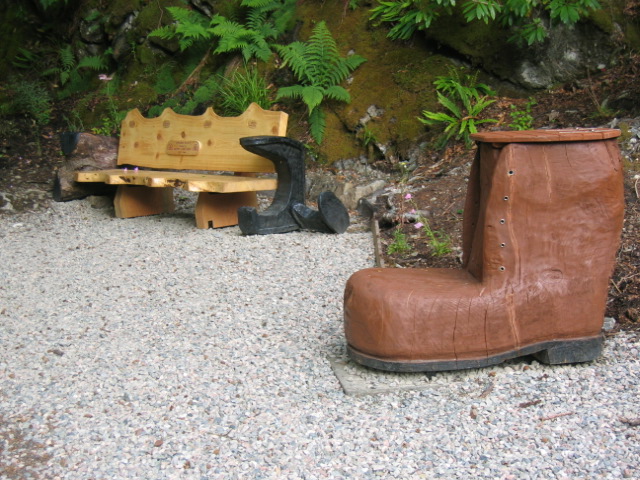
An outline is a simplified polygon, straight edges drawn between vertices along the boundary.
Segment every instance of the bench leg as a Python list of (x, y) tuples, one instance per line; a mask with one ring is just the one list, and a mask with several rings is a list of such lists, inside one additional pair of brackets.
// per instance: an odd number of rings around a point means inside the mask
[(175, 208), (174, 204), (172, 187), (162, 188), (156, 188), (141, 186), (123, 185), (119, 185), (114, 200), (115, 213), (117, 218), (128, 218), (173, 212)]
[(249, 206), (255, 208), (258, 204), (256, 192), (221, 193), (209, 193), (203, 192), (199, 194), (195, 210), (196, 226), (201, 229), (233, 226), (238, 224), (238, 208), (245, 206)]

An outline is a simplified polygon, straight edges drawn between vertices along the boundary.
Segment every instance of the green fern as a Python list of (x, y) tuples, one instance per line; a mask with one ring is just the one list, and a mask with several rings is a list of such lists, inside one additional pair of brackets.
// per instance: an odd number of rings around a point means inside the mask
[(283, 66), (289, 66), (300, 83), (295, 85), (279, 88), (277, 98), (298, 98), (304, 102), (308, 110), (311, 135), (318, 143), (322, 142), (326, 124), (325, 115), (320, 105), (328, 100), (332, 100), (349, 103), (351, 99), (348, 91), (339, 85), (359, 66), (367, 60), (358, 55), (351, 55), (345, 58), (341, 57), (338, 51), (336, 43), (326, 25), (324, 20), (316, 25), (308, 42), (297, 42), (284, 46), (275, 46), (284, 62)]
[(174, 20), (174, 24), (159, 28), (151, 32), (149, 36), (155, 36), (165, 39), (178, 39), (181, 50), (186, 50), (195, 45), (205, 45), (210, 42), (218, 41), (213, 53), (224, 53), (240, 51), (246, 61), (255, 58), (265, 61), (271, 56), (271, 43), (284, 32), (295, 11), (295, 0), (242, 0), (241, 5), (245, 10), (243, 22), (233, 20), (218, 14), (210, 18), (194, 10), (190, 10), (182, 7), (167, 7), (168, 11)]
[(211, 40), (213, 34), (209, 26), (209, 18), (195, 10), (192, 10), (181, 7), (165, 7), (175, 22), (174, 24), (161, 27), (150, 32), (149, 36), (156, 37), (167, 40), (178, 39), (179, 48), (183, 51), (186, 50), (196, 43)]
[(59, 66), (51, 68), (43, 72), (41, 76), (57, 76), (60, 87), (63, 87), (57, 95), (62, 98), (83, 90), (89, 85), (89, 79), (87, 74), (87, 70), (95, 72), (106, 71), (108, 67), (108, 56), (112, 53), (110, 48), (101, 55), (89, 56), (83, 57), (77, 60), (71, 45), (67, 45), (59, 50), (58, 55)]

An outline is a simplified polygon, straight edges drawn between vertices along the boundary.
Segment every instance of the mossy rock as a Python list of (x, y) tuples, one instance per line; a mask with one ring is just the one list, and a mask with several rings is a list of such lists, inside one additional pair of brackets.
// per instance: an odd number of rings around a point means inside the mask
[(626, 0), (602, 0), (601, 3), (602, 8), (589, 14), (589, 21), (602, 30), (608, 33), (617, 41), (625, 44), (635, 50), (640, 49), (640, 26), (637, 19), (640, 15), (640, 6)]

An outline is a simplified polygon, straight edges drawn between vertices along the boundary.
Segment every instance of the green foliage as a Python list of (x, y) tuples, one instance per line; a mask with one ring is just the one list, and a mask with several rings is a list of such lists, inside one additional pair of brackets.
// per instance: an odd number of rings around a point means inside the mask
[(52, 111), (52, 99), (50, 93), (42, 83), (23, 79), (19, 80), (12, 80), (9, 89), (12, 95), (9, 104), (4, 114), (22, 115), (32, 120), (37, 127), (43, 126), (49, 123)]
[(39, 56), (35, 53), (23, 47), (19, 47), (17, 52), (12, 62), (13, 66), (19, 69), (25, 70), (33, 68), (39, 59)]
[(444, 256), (452, 251), (452, 246), (450, 237), (443, 232), (432, 229), (427, 219), (422, 216), (418, 218), (418, 223), (415, 224), (422, 232), (425, 236), (427, 240), (427, 244), (430, 248), (433, 256)]
[(61, 5), (65, 6), (68, 2), (68, 0), (39, 0), (39, 2), (43, 9), (46, 10), (54, 6)]
[(374, 132), (370, 129), (365, 126), (362, 130), (362, 142), (365, 147), (372, 145), (378, 142), (378, 140)]
[(181, 7), (166, 7), (175, 21), (173, 25), (164, 26), (151, 32), (149, 36), (156, 36), (166, 39), (178, 39), (181, 50), (185, 50), (197, 45), (202, 46), (217, 40), (217, 45), (213, 53), (223, 53), (240, 51), (246, 61), (255, 58), (265, 61), (271, 56), (271, 45), (286, 29), (295, 12), (295, 0), (242, 0), (241, 5), (244, 9), (243, 22), (235, 21), (218, 14), (210, 18), (196, 11)]
[(127, 110), (119, 110), (115, 101), (113, 94), (117, 89), (116, 85), (117, 81), (109, 81), (105, 84), (103, 92), (106, 97), (107, 107), (107, 114), (102, 117), (100, 125), (91, 129), (92, 133), (99, 135), (110, 136), (118, 136), (121, 129), (121, 124), (127, 114)]
[(412, 250), (411, 247), (407, 241), (407, 237), (405, 233), (399, 227), (394, 230), (393, 235), (393, 242), (387, 246), (387, 254), (404, 254)]
[(203, 110), (203, 106), (209, 106), (214, 104), (220, 89), (220, 77), (215, 75), (210, 77), (200, 84), (197, 88), (181, 92), (177, 95), (168, 97), (162, 104), (151, 107), (148, 112), (148, 116), (152, 117), (160, 115), (165, 108), (171, 108), (177, 113), (188, 115), (196, 114), (197, 110)]
[(85, 131), (84, 123), (81, 117), (77, 111), (73, 110), (68, 115), (64, 114), (62, 116), (67, 126), (66, 131), (71, 132), (81, 132)]
[(439, 77), (435, 82), (438, 101), (449, 112), (433, 112), (424, 110), (419, 120), (426, 125), (445, 125), (444, 133), (436, 144), (437, 148), (443, 148), (453, 137), (457, 140), (463, 139), (467, 148), (472, 145), (470, 134), (477, 133), (477, 126), (486, 123), (496, 123), (495, 119), (480, 119), (480, 114), (490, 105), (496, 101), (481, 93), (494, 93), (487, 85), (475, 83), (476, 75), (466, 75), (461, 79), (456, 70), (452, 70), (450, 77)]
[(449, 68), (449, 75), (445, 76), (438, 76), (434, 82), (436, 89), (446, 95), (455, 95), (461, 87), (467, 90), (474, 95), (478, 95), (483, 94), (495, 97), (496, 93), (489, 85), (477, 82), (478, 72), (471, 74), (467, 72), (464, 68), (454, 69), (456, 68)]
[(349, 103), (351, 98), (347, 90), (339, 85), (359, 66), (367, 60), (358, 55), (351, 55), (344, 58), (339, 55), (336, 43), (327, 27), (324, 21), (317, 23), (308, 42), (294, 42), (288, 45), (275, 47), (283, 59), (284, 65), (289, 67), (296, 77), (299, 83), (291, 86), (282, 87), (278, 91), (277, 98), (300, 98), (307, 107), (311, 134), (317, 143), (321, 143), (323, 138), (326, 125), (325, 115), (322, 109), (322, 103), (332, 100)]
[(157, 72), (156, 76), (156, 80), (154, 85), (154, 89), (159, 95), (163, 95), (168, 94), (174, 91), (177, 87), (175, 80), (173, 77), (171, 65), (163, 65)]
[(50, 122), (52, 110), (52, 99), (49, 91), (42, 82), (21, 79), (11, 79), (4, 93), (7, 95), (7, 101), (3, 101), (0, 105), (0, 118), (3, 125), (0, 129), (1, 133), (7, 134), (16, 129), (10, 118), (4, 119), (1, 117), (21, 116), (30, 119), (33, 123), (33, 137), (37, 147), (38, 155), (41, 155), (40, 138), (40, 131), (42, 127)]
[(258, 73), (257, 69), (253, 68), (249, 68), (244, 71), (236, 71), (230, 77), (221, 79), (221, 85), (218, 93), (220, 97), (220, 106), (223, 114), (229, 116), (236, 116), (241, 114), (247, 109), (250, 104), (254, 102), (261, 106), (263, 109), (268, 110), (273, 104), (268, 86), (265, 78)]
[(519, 109), (515, 104), (510, 106), (511, 110), (510, 115), (513, 122), (508, 126), (515, 130), (529, 130), (533, 128), (533, 124), (534, 120), (531, 114), (533, 106), (537, 103), (532, 96), (525, 105), (523, 110)]
[[(551, 22), (559, 22), (571, 26), (591, 12), (602, 8), (597, 0), (464, 0), (462, 4), (462, 13), (466, 22), (481, 21), (487, 23), (497, 21), (501, 26), (514, 30), (511, 40), (520, 43), (525, 42), (530, 45), (544, 40), (548, 34), (542, 19), (549, 18)], [(453, 8), (456, 4), (456, 0), (379, 0), (378, 5), (371, 10), (371, 19), (381, 23), (390, 23), (392, 27), (387, 35), (393, 39), (408, 39), (418, 30), (426, 30), (442, 15), (449, 15), (453, 13)]]
[(123, 117), (118, 121), (116, 116), (112, 115), (102, 117), (102, 122), (100, 126), (92, 128), (91, 130), (93, 134), (100, 135), (108, 136), (117, 135), (120, 129), (121, 122), (124, 117)]
[(59, 50), (58, 55), (58, 66), (47, 70), (42, 73), (43, 76), (53, 76), (57, 78), (60, 87), (62, 87), (58, 94), (59, 98), (64, 98), (70, 95), (84, 90), (88, 87), (90, 80), (88, 76), (89, 72), (94, 72), (106, 71), (108, 67), (108, 57), (111, 53), (110, 49), (101, 55), (83, 57), (77, 60), (71, 45), (66, 45)]
[(386, 1), (378, 0), (378, 6), (371, 9), (371, 20), (377, 20), (378, 24), (383, 23), (390, 23), (393, 25), (387, 36), (393, 39), (407, 40), (418, 30), (425, 30), (429, 28), (434, 20), (443, 14), (451, 14), (456, 3), (456, 0), (434, 0), (425, 2), (418, 4), (417, 0), (394, 0)]

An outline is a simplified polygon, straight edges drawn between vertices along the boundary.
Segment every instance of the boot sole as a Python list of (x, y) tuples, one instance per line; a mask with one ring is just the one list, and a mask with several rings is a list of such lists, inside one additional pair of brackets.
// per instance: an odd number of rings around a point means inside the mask
[(415, 361), (409, 362), (383, 360), (360, 352), (351, 346), (347, 344), (347, 353), (352, 360), (359, 364), (379, 370), (395, 372), (433, 372), (480, 368), (495, 365), (519, 357), (531, 355), (542, 363), (554, 365), (588, 362), (596, 359), (602, 352), (604, 339), (602, 335), (595, 337), (582, 338), (571, 340), (549, 341), (527, 346), (520, 349), (514, 350), (488, 357), (476, 359), (454, 360)]

